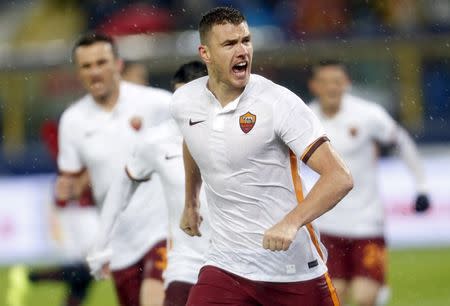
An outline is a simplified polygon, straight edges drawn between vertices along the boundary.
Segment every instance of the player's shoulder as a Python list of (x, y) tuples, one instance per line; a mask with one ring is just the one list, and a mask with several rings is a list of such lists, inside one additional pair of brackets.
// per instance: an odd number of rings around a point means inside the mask
[(268, 79), (262, 76), (256, 74), (252, 74), (252, 87), (251, 94), (257, 97), (258, 99), (275, 107), (290, 108), (301, 105), (305, 105), (304, 101), (296, 94), (287, 88)]
[(163, 151), (167, 148), (176, 148), (181, 150), (182, 146), (182, 136), (176, 124), (173, 119), (164, 122), (154, 127), (149, 128), (142, 132), (136, 145), (136, 151), (140, 154), (148, 156), (156, 154)]
[(75, 123), (83, 120), (88, 117), (92, 110), (94, 103), (92, 99), (89, 95), (86, 95), (72, 103), (65, 109), (60, 118), (60, 122), (71, 123)]
[(380, 114), (381, 113), (386, 113), (386, 111), (381, 105), (376, 102), (372, 101), (368, 99), (353, 95), (349, 94), (345, 94), (345, 100), (347, 108), (351, 110), (354, 113), (358, 113), (361, 115), (365, 114), (367, 116), (376, 116)]
[(173, 118), (168, 120), (161, 123), (156, 126), (146, 129), (142, 134), (142, 138), (144, 142), (149, 143), (177, 142), (180, 137), (182, 137), (177, 125)]
[(318, 101), (317, 100), (314, 100), (310, 101), (308, 105), (311, 110), (316, 114), (319, 114), (320, 112), (320, 105)]
[(181, 112), (187, 111), (199, 103), (201, 104), (204, 100), (208, 98), (206, 87), (207, 86), (208, 76), (204, 76), (185, 84), (179, 88), (175, 91), (172, 97), (171, 108), (172, 112), (175, 116)]
[(148, 86), (141, 85), (132, 83), (125, 81), (121, 81), (121, 90), (124, 90), (127, 96), (135, 97), (141, 97), (135, 101), (143, 101), (150, 100), (148, 101), (162, 100), (166, 100), (171, 98), (171, 93), (165, 89)]
[(173, 100), (176, 101), (183, 101), (187, 99), (189, 100), (193, 97), (191, 96), (196, 96), (198, 97), (204, 95), (205, 95), (206, 91), (205, 89), (207, 85), (208, 77), (209, 76), (204, 76), (187, 83), (177, 89), (173, 95)]

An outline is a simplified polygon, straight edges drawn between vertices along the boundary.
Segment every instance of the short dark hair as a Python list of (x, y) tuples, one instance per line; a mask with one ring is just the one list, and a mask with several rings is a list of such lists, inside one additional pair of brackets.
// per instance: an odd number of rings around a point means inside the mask
[(192, 61), (184, 64), (177, 70), (172, 78), (171, 83), (172, 88), (174, 88), (176, 83), (187, 83), (196, 79), (207, 75), (207, 69), (205, 64), (199, 61)]
[(78, 39), (74, 45), (73, 49), (72, 50), (72, 60), (73, 62), (75, 58), (74, 56), (76, 51), (79, 47), (88, 46), (92, 45), (99, 42), (104, 42), (110, 44), (112, 49), (113, 55), (118, 58), (118, 49), (116, 44), (114, 40), (111, 36), (105, 34), (94, 32), (90, 32), (86, 34), (85, 34)]
[(327, 60), (322, 60), (317, 63), (313, 65), (312, 64), (310, 76), (312, 78), (314, 78), (318, 70), (322, 69), (320, 68), (333, 67), (337, 67), (343, 70), (346, 75), (348, 75), (348, 71), (346, 66), (342, 61), (335, 59), (325, 59)]
[(205, 43), (207, 35), (214, 25), (219, 25), (223, 24), (230, 23), (234, 25), (238, 25), (246, 21), (244, 15), (238, 10), (234, 8), (230, 7), (217, 7), (210, 10), (203, 15), (199, 24), (199, 31), (201, 43)]

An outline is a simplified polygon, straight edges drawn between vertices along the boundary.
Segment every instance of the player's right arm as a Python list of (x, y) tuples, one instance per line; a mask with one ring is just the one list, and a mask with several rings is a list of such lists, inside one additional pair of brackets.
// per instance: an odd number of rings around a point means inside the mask
[(396, 142), (396, 146), (398, 150), (399, 155), (406, 164), (415, 180), (416, 184), (416, 189), (417, 193), (416, 200), (414, 204), (414, 208), (416, 212), (424, 212), (428, 210), (430, 206), (430, 203), (428, 195), (428, 190), (426, 182), (426, 177), (425, 172), (421, 158), (416, 144), (412, 138), (404, 128), (400, 126), (397, 127)]
[(103, 205), (100, 220), (100, 230), (94, 246), (87, 259), (92, 274), (98, 278), (104, 277), (102, 269), (109, 261), (112, 252), (109, 247), (113, 232), (113, 229), (119, 220), (122, 212), (128, 207), (139, 184), (149, 180), (153, 171), (155, 171), (156, 165), (153, 161), (160, 155), (155, 146), (146, 144), (145, 142), (140, 142), (136, 147), (125, 168), (113, 181), (109, 189)]
[(84, 189), (89, 183), (89, 178), (87, 173), (84, 168), (81, 157), (79, 153), (79, 147), (76, 122), (73, 117), (74, 114), (70, 107), (62, 116), (59, 123), (58, 134), (58, 164), (59, 172), (55, 186), (55, 195), (57, 200), (62, 201), (77, 199), (81, 194)]
[(201, 173), (199, 168), (192, 156), (186, 143), (183, 140), (183, 156), (185, 172), (185, 206), (180, 223), (180, 228), (190, 236), (201, 236), (200, 230), (199, 230), (202, 219), (199, 212), (200, 206), (199, 196), (202, 183)]
[[(185, 207), (180, 222), (180, 228), (186, 233), (191, 236), (200, 236), (201, 234), (199, 229), (202, 219), (199, 212), (200, 205), (199, 196), (202, 183), (201, 173), (197, 164), (193, 158), (185, 141), (183, 141), (183, 157), (185, 176)], [(186, 87), (177, 90), (172, 97), (172, 102), (170, 105), (170, 111), (182, 134), (184, 129), (184, 124), (187, 118), (186, 117), (187, 111), (186, 106), (189, 105), (184, 98), (184, 92)]]
[(386, 111), (381, 107), (377, 105), (372, 105), (371, 113), (372, 117), (371, 125), (372, 129), (371, 131), (374, 139), (384, 144), (391, 145), (395, 145), (401, 158), (407, 166), (415, 180), (417, 188), (417, 195), (414, 207), (417, 212), (425, 212), (430, 206), (426, 184), (425, 172), (423, 166), (417, 146), (405, 129), (398, 125)]

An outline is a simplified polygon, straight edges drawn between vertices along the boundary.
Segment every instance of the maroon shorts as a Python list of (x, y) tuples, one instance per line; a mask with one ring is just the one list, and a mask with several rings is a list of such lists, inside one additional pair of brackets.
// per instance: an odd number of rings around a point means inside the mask
[(212, 266), (204, 266), (200, 272), (198, 282), (191, 290), (186, 306), (203, 306), (212, 305), (217, 306), (221, 305), (234, 306), (271, 306), (275, 305), (286, 306), (336, 306), (340, 305), (336, 292), (327, 274), (315, 279), (307, 281), (287, 283), (263, 282), (249, 280), (230, 273)]
[(328, 250), (328, 260), (327, 264), (331, 278), (336, 278), (350, 280), (357, 276), (366, 277), (374, 280), (381, 284), (385, 282), (386, 252), (386, 247), (384, 237), (379, 237), (367, 239), (353, 239), (329, 235), (325, 234), (321, 234), (321, 240)]
[(168, 286), (165, 291), (165, 293), (164, 306), (185, 306), (187, 302), (191, 288), (193, 287), (193, 284), (184, 282), (176, 281), (172, 281)]
[(120, 270), (113, 271), (112, 274), (119, 302), (121, 306), (140, 306), (140, 291), (143, 280), (149, 278), (160, 280), (162, 281), (162, 273), (166, 266), (167, 261), (166, 252), (166, 241), (163, 240), (154, 245), (140, 260), (131, 266)]

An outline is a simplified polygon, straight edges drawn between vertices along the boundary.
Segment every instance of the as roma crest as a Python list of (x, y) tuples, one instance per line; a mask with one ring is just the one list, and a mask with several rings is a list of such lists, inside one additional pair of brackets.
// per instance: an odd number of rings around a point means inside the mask
[(247, 112), (247, 113), (241, 116), (240, 115), (239, 121), (240, 127), (243, 132), (247, 134), (247, 133), (251, 131), (254, 126), (256, 122), (256, 115), (254, 115), (249, 112)]
[(355, 127), (350, 127), (349, 132), (352, 137), (356, 137), (358, 134), (358, 129)]

